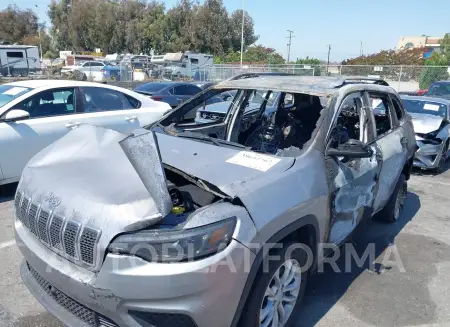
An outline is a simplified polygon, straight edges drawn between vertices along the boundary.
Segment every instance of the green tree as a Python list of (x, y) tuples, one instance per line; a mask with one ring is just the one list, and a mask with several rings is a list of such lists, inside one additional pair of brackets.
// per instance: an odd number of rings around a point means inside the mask
[(4, 10), (0, 11), (0, 41), (6, 41), (12, 44), (15, 43), (21, 43), (24, 37), (38, 34), (38, 19), (35, 13), (30, 9), (21, 10), (17, 5), (10, 5)]
[[(232, 13), (230, 20), (230, 25), (231, 45), (233, 51), (240, 51), (241, 47), (242, 29), (242, 10), (237, 10)], [(251, 16), (244, 10), (244, 52), (247, 48), (247, 47), (253, 44), (257, 41), (259, 37), (255, 35), (253, 18), (252, 20)]]
[(296, 65), (303, 65), (301, 66), (297, 66), (298, 69), (295, 71), (297, 74), (301, 74), (302, 70), (299, 68), (303, 68), (303, 72), (306, 75), (311, 75), (311, 70), (309, 69), (313, 69), (313, 76), (321, 76), (322, 72), (321, 65), (322, 64), (320, 60), (315, 58), (311, 58), (307, 57), (302, 59), (298, 58), (295, 62)]
[(365, 55), (350, 59), (347, 59), (342, 62), (342, 65), (412, 65), (419, 66), (424, 65), (425, 61), (423, 55), (426, 49), (420, 48), (416, 48), (412, 49), (408, 49), (399, 51), (391, 50), (383, 50), (375, 54)]
[(443, 53), (433, 52), (430, 58), (426, 60), (425, 64), (425, 68), (421, 72), (419, 78), (419, 89), (428, 89), (430, 85), (434, 82), (441, 80), (447, 80), (449, 77), (448, 71), (448, 67), (450, 63), (449, 57), (448, 57)]
[[(272, 48), (268, 48), (260, 45), (249, 47), (243, 54), (243, 62), (246, 64), (266, 64), (275, 65), (284, 64), (285, 62), (284, 58)], [(216, 56), (214, 60), (216, 64), (235, 64), (240, 63), (240, 51), (229, 51), (226, 55), (220, 56)]]

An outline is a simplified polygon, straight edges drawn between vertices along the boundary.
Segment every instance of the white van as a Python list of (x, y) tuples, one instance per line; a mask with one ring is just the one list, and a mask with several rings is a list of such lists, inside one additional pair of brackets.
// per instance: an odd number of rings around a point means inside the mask
[(38, 46), (18, 45), (0, 45), (0, 75), (6, 76), (11, 75), (16, 77), (21, 76), (25, 77), (31, 72), (38, 72), (41, 68)]
[(187, 51), (188, 52), (170, 53), (165, 54), (163, 59), (161, 55), (153, 56), (152, 59), (152, 63), (164, 63), (166, 66), (164, 73), (166, 75), (175, 76), (179, 78), (184, 77), (193, 77), (196, 72), (200, 71), (202, 72), (213, 65), (213, 56), (211, 55)]

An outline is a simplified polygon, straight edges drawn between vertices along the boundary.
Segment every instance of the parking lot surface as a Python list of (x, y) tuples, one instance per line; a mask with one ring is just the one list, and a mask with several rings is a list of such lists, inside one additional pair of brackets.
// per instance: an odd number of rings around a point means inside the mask
[[(373, 221), (363, 227), (351, 241), (358, 253), (362, 254), (369, 244), (374, 244), (376, 259), (374, 264), (369, 265), (369, 259), (361, 268), (354, 264), (349, 269), (345, 269), (345, 252), (337, 262), (338, 272), (326, 265), (323, 273), (318, 274), (310, 281), (300, 318), (296, 327), (309, 326), (450, 326), (450, 214), (448, 208), (450, 196), (450, 170), (438, 176), (430, 174), (414, 175), (408, 184), (409, 192), (401, 219), (392, 225)], [(26, 327), (37, 326), (54, 327), (62, 325), (42, 308), (21, 283), (19, 275), (20, 253), (13, 242), (12, 197), (14, 193), (14, 187), (1, 187), (0, 202), (0, 327)], [(391, 260), (398, 259), (392, 264), (385, 264), (389, 253)]]

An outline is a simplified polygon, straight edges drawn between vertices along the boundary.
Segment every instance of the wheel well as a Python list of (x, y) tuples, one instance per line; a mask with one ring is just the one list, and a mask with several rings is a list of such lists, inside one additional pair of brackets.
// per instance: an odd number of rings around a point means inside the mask
[[(280, 243), (284, 244), (292, 242), (307, 244), (313, 253), (314, 261), (309, 273), (315, 272), (317, 265), (317, 255), (319, 236), (319, 229), (317, 219), (312, 215), (307, 215), (297, 220), (284, 228), (271, 237), (266, 243), (267, 245)], [(263, 266), (264, 256), (276, 250), (276, 248), (268, 249), (263, 247), (257, 254), (249, 274), (245, 285), (234, 317), (231, 326), (234, 327), (238, 326), (248, 298), (255, 280), (260, 273)]]
[(411, 172), (413, 165), (414, 156), (412, 156), (405, 164), (402, 170), (402, 174), (406, 175), (405, 176), (405, 180), (409, 180), (411, 173)]
[(301, 227), (287, 235), (283, 239), (278, 242), (284, 244), (292, 242), (305, 244), (311, 249), (314, 259), (314, 265), (311, 267), (314, 268), (310, 270), (310, 274), (316, 266), (317, 262), (317, 248), (316, 231), (314, 225), (308, 224)]

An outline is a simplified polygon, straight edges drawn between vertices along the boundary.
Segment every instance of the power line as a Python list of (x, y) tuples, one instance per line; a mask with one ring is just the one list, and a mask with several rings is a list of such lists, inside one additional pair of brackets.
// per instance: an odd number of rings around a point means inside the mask
[(287, 31), (289, 34), (289, 36), (287, 37), (289, 40), (289, 42), (287, 46), (288, 46), (288, 52), (287, 61), (289, 64), (290, 59), (290, 55), (291, 43), (292, 38), (296, 36), (291, 35), (295, 32), (291, 30), (287, 30)]

